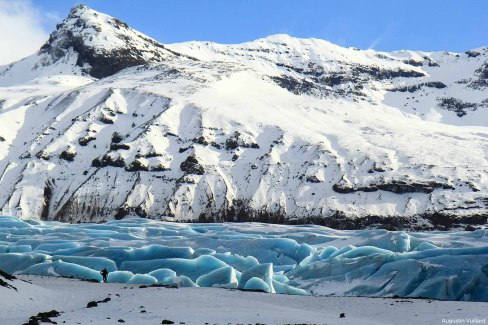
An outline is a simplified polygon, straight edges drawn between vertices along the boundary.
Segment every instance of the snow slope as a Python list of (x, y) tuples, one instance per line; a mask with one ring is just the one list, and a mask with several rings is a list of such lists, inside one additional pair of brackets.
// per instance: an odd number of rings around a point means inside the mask
[(388, 53), (340, 47), (317, 39), (298, 39), (285, 35), (277, 35), (243, 44), (229, 45), (201, 42), (162, 45), (115, 19), (80, 5), (57, 27), (39, 53), (0, 69), (0, 195), (0, 209), (5, 214), (27, 218), (79, 222), (113, 220), (136, 215), (156, 219), (179, 221), (260, 221), (282, 223), (313, 222), (340, 228), (367, 227), (439, 229), (486, 224), (485, 212), (488, 202), (487, 155), (488, 119), (485, 114), (488, 65), (488, 49), (482, 48), (461, 54), (406, 51)]

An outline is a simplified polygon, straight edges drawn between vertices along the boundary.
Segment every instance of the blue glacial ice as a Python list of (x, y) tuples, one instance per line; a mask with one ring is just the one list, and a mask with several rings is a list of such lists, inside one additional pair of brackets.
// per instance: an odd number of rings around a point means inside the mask
[(158, 284), (170, 284), (174, 281), (172, 280), (177, 277), (177, 273), (172, 270), (163, 268), (161, 269), (155, 270), (149, 273), (149, 274), (157, 279)]
[(238, 284), (238, 279), (236, 274), (236, 270), (231, 266), (224, 266), (226, 267), (219, 268), (201, 276), (197, 279), (196, 284), (201, 287), (216, 287), (233, 288), (237, 288)]
[[(259, 265), (258, 265), (249, 269), (242, 273), (239, 284), (239, 288), (243, 288), (246, 289), (247, 282), (248, 282), (252, 279), (259, 279), (265, 283), (267, 288), (266, 292), (276, 293), (273, 286), (273, 263), (264, 263)], [(259, 283), (255, 281), (257, 280), (253, 280), (253, 283)]]
[(33, 265), (25, 270), (19, 272), (19, 274), (24, 274), (46, 276), (58, 276), (82, 279), (101, 281), (103, 276), (97, 271), (77, 264), (64, 262), (60, 260), (54, 262), (50, 261), (47, 261), (43, 263)]
[(114, 271), (109, 273), (107, 278), (107, 282), (112, 283), (128, 283), (134, 275), (132, 272), (128, 271)]
[(148, 274), (136, 274), (126, 283), (131, 284), (137, 284), (150, 285), (157, 284), (158, 282), (158, 280), (154, 277)]
[(447, 300), (488, 301), (488, 230), (480, 229), (472, 232), (458, 231), (411, 232), (376, 230), (341, 231), (319, 226), (293, 226), (252, 223), (199, 224), (170, 223), (138, 218), (111, 221), (101, 224), (66, 224), (58, 222), (26, 221), (11, 217), (0, 217), (0, 269), (9, 273), (69, 277), (101, 281), (100, 270), (105, 268), (109, 271), (108, 283), (153, 284), (184, 287), (218, 287), (261, 291), (280, 294), (307, 295), (337, 295), (383, 297), (423, 297)]
[(262, 291), (268, 293), (274, 293), (274, 290), (271, 290), (271, 289), (267, 283), (262, 279), (257, 277), (253, 277), (246, 281), (246, 282), (243, 288), (244, 290), (257, 291)]

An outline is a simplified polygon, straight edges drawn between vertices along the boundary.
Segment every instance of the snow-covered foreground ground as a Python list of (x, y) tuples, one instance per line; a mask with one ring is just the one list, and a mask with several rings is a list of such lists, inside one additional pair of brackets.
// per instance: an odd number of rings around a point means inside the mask
[[(470, 320), (478, 320), (485, 323), (488, 318), (488, 304), (477, 302), (454, 302), (413, 299), (339, 297), (319, 297), (278, 295), (213, 288), (172, 288), (152, 287), (142, 288), (138, 286), (121, 284), (101, 284), (61, 278), (26, 276), (20, 278), (31, 282), (14, 281), (19, 292), (0, 287), (0, 320), (2, 324), (21, 324), (28, 321), (29, 317), (38, 313), (53, 310), (61, 311), (61, 316), (51, 319), (59, 324), (118, 324), (121, 319), (127, 324), (160, 324), (164, 320), (169, 320), (177, 324), (229, 324), (239, 324), (257, 323), (272, 324), (295, 323), (341, 324), (444, 324), (461, 319), (465, 325)], [(106, 298), (112, 298), (107, 303), (99, 303), (97, 307), (87, 308), (89, 301), (99, 301)], [(345, 318), (340, 318), (341, 313), (345, 314)]]
[(23, 221), (14, 217), (0, 217), (0, 270), (17, 275), (59, 276), (101, 281), (100, 269), (109, 270), (108, 282), (138, 285), (156, 284), (183, 287), (219, 287), (271, 293), (297, 295), (332, 296), (407, 297), (488, 302), (488, 230), (464, 231), (405, 232), (399, 231), (373, 230), (342, 231), (314, 225), (291, 226), (255, 223), (191, 224), (163, 222), (139, 218), (126, 219), (98, 224), (70, 224), (55, 222)]

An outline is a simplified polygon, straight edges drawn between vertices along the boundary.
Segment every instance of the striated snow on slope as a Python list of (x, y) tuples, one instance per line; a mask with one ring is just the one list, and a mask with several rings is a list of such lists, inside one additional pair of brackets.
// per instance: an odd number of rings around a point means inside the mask
[(162, 45), (115, 19), (79, 5), (57, 28), (39, 52), (0, 71), (0, 156), (0, 209), (6, 214), (23, 217), (78, 222), (113, 220), (136, 215), (149, 218), (180, 221), (259, 221), (283, 223), (313, 222), (340, 228), (379, 226), (390, 228), (446, 228), (485, 224), (488, 199), (487, 125), (488, 49), (482, 48), (461, 54), (405, 51), (388, 53), (340, 47), (322, 40), (293, 38), (286, 35), (277, 35), (247, 43), (232, 45), (198, 42)]

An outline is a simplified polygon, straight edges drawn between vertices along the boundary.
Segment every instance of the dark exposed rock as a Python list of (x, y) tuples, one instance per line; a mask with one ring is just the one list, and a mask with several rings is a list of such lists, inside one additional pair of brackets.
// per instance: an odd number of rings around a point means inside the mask
[(360, 65), (353, 67), (351, 71), (352, 75), (362, 74), (366, 74), (372, 77), (377, 80), (381, 80), (390, 79), (401, 77), (408, 78), (413, 78), (424, 77), (425, 75), (424, 73), (413, 70), (402, 70), (404, 69), (392, 70), (382, 69), (378, 67), (374, 66), (365, 66)]
[(0, 286), (8, 288), (13, 288), (11, 285), (2, 279), (0, 277)]
[(336, 73), (333, 73), (329, 75), (322, 79), (323, 84), (327, 85), (331, 87), (337, 86), (340, 85), (345, 82), (351, 80), (344, 75)]
[(126, 169), (126, 170), (131, 172), (140, 171), (148, 171), (149, 169), (147, 164), (137, 159), (136, 158)]
[(16, 277), (12, 275), (1, 270), (0, 271), (0, 276), (1, 276), (6, 279), (9, 280), (13, 280), (17, 279)]
[(188, 156), (185, 161), (183, 161), (180, 165), (180, 169), (185, 172), (189, 174), (203, 175), (205, 171), (203, 166), (199, 163), (195, 156)]
[(151, 167), (151, 171), (155, 171), (156, 172), (161, 171), (165, 171), (170, 170), (170, 169), (166, 167), (162, 164), (159, 164)]
[(100, 121), (105, 124), (114, 124), (114, 120), (104, 115), (100, 118)]
[[(370, 227), (388, 229), (388, 230), (413, 229), (416, 224), (423, 220), (425, 220), (423, 216), (409, 217), (396, 217), (368, 216), (357, 218), (350, 217), (339, 211), (327, 217), (320, 216), (301, 219), (289, 219), (282, 213), (271, 213), (264, 211), (256, 211), (248, 207), (244, 203), (237, 204), (224, 214), (218, 215), (207, 215), (203, 214), (199, 217), (198, 222), (260, 222), (282, 224), (315, 224), (338, 229), (348, 229), (352, 230), (363, 229)], [(430, 229), (444, 229), (444, 227), (434, 224)]]
[(134, 213), (139, 217), (143, 218), (147, 218), (147, 213), (142, 206), (139, 206), (134, 209)]
[(96, 140), (96, 138), (91, 136), (86, 136), (78, 139), (78, 143), (82, 146), (87, 146), (90, 141)]
[(104, 167), (108, 166), (119, 167), (121, 168), (125, 167), (125, 162), (123, 158), (119, 156), (117, 156), (114, 158), (107, 154), (100, 158), (95, 158), (92, 162), (92, 167)]
[(119, 150), (130, 150), (130, 145), (118, 143), (112, 143), (110, 146), (110, 150), (114, 151)]
[(481, 56), (481, 53), (476, 51), (470, 50), (468, 51), (466, 51), (465, 54), (467, 54), (469, 58), (474, 58), (479, 56), (480, 54)]
[(463, 227), (466, 225), (484, 225), (488, 215), (480, 215), (462, 216), (441, 212), (426, 213), (421, 215), (411, 216), (398, 216), (392, 217), (374, 216), (366, 216), (358, 218), (352, 218), (341, 212), (338, 212), (326, 218), (320, 217), (313, 217), (302, 220), (287, 220), (287, 224), (316, 224), (336, 229), (355, 230), (373, 228), (392, 230), (447, 230), (456, 227)]
[(332, 188), (335, 192), (343, 194), (353, 193), (353, 192), (357, 191), (354, 187), (350, 186), (349, 186), (345, 183), (340, 182), (333, 185)]
[(114, 219), (116, 220), (120, 220), (124, 218), (125, 216), (129, 215), (130, 211), (130, 208), (128, 206), (124, 205), (124, 206), (119, 207), (116, 214), (114, 215)]
[(449, 111), (455, 112), (458, 117), (462, 117), (466, 115), (468, 111), (473, 111), (477, 109), (478, 105), (474, 103), (465, 102), (459, 99), (451, 97), (444, 97), (436, 99), (438, 100), (438, 106)]
[(385, 172), (386, 170), (385, 168), (376, 163), (375, 163), (373, 167), (372, 166), (372, 171), (377, 172)]
[(427, 82), (423, 83), (412, 85), (394, 88), (389, 91), (396, 92), (407, 92), (407, 91), (411, 93), (415, 92), (424, 87), (431, 88), (442, 89), (447, 87), (444, 83), (440, 82)]
[(418, 61), (413, 59), (408, 59), (410, 60), (404, 60), (403, 63), (411, 65), (417, 67), (423, 66), (423, 62), (422, 61)]
[(281, 76), (275, 76), (270, 78), (281, 87), (286, 89), (291, 92), (297, 95), (304, 94), (310, 94), (313, 90), (317, 88), (313, 83), (306, 80), (302, 80), (290, 77), (290, 76), (283, 75)]
[(484, 63), (480, 68), (476, 70), (476, 73), (481, 77), (479, 78), (488, 79), (488, 61)]
[(137, 153), (136, 158), (144, 158), (142, 157), (147, 158), (160, 157), (163, 155), (161, 154), (160, 154), (154, 151), (150, 151), (152, 152), (149, 152), (143, 155), (138, 154)]
[(366, 66), (354, 64), (347, 66), (344, 70), (326, 73), (322, 67), (313, 65), (308, 67), (308, 69), (294, 68), (290, 66), (284, 65), (289, 71), (294, 71), (303, 77), (297, 77), (284, 74), (280, 76), (274, 76), (270, 78), (281, 87), (297, 95), (304, 94), (317, 95), (323, 97), (335, 94), (343, 97), (348, 94), (358, 97), (364, 97), (363, 89), (366, 82), (373, 80), (380, 80), (391, 79), (400, 77), (409, 78), (415, 78), (425, 76), (424, 73), (418, 71), (401, 69), (395, 70), (391, 70), (380, 68), (376, 66)]
[(238, 140), (235, 138), (230, 138), (226, 140), (225, 147), (228, 150), (232, 150), (238, 148)]
[(70, 149), (62, 151), (59, 157), (67, 161), (73, 161), (76, 155), (76, 151), (72, 149)]
[(191, 148), (189, 147), (185, 147), (183, 148), (179, 148), (178, 152), (181, 153), (182, 153), (188, 150), (189, 149)]
[(205, 145), (205, 146), (209, 144), (208, 143), (203, 135), (199, 137), (192, 140), (193, 142), (198, 144)]
[(485, 61), (483, 65), (475, 71), (475, 75), (476, 74), (478, 78), (471, 82), (468, 86), (471, 88), (478, 89), (482, 89), (486, 87), (488, 87), (488, 61)]
[(90, 308), (97, 307), (98, 305), (97, 301), (92, 301), (88, 302), (88, 303), (86, 308)]
[(66, 30), (63, 43), (58, 44), (56, 48), (51, 45), (54, 37), (53, 33), (49, 41), (40, 50), (51, 54), (55, 57), (61, 57), (68, 49), (72, 48), (75, 52), (79, 53), (76, 64), (82, 68), (86, 63), (91, 67), (85, 72), (96, 78), (102, 78), (113, 74), (125, 68), (146, 63), (146, 62), (142, 57), (135, 55), (133, 57), (131, 49), (118, 50), (111, 53), (98, 53), (92, 48), (86, 46), (83, 39), (74, 35), (70, 30)]
[(4, 137), (0, 136), (0, 142), (5, 142), (6, 140)]
[(111, 143), (120, 143), (123, 139), (122, 135), (121, 135), (117, 132), (115, 132), (112, 134)]
[(38, 325), (41, 323), (45, 323), (58, 324), (52, 320), (50, 319), (60, 316), (60, 312), (59, 312), (55, 310), (52, 310), (48, 312), (41, 312), (36, 315), (37, 316), (32, 316), (30, 317), (28, 322), (23, 324), (26, 325)]
[(40, 159), (44, 160), (49, 161), (51, 157), (50, 156), (50, 155), (43, 150), (39, 151), (35, 156), (39, 159)]
[(237, 130), (230, 138), (226, 139), (225, 146), (226, 150), (233, 150), (239, 148), (237, 147), (248, 148), (258, 149), (260, 148), (258, 144), (256, 143), (250, 143), (245, 141), (241, 139), (241, 135)]
[(341, 183), (336, 183), (332, 187), (335, 192), (342, 194), (347, 194), (357, 192), (374, 192), (378, 190), (378, 187), (373, 185), (370, 186), (358, 187), (351, 186), (347, 184)]
[(43, 194), (44, 200), (42, 205), (41, 216), (40, 214), (41, 220), (47, 220), (49, 216), (49, 209), (51, 202), (53, 194), (54, 186), (54, 180), (46, 182), (46, 183), (44, 187)]
[(419, 182), (414, 182), (396, 181), (391, 181), (378, 184), (372, 184), (367, 186), (363, 186), (357, 187), (352, 185), (345, 182), (340, 182), (333, 185), (333, 190), (338, 193), (345, 194), (356, 192), (374, 192), (380, 190), (391, 192), (398, 194), (413, 193), (423, 193), (428, 194), (433, 192), (435, 188), (449, 189), (451, 190), (455, 188), (450, 185), (445, 183), (440, 183), (432, 181), (423, 183)]
[(391, 182), (393, 183), (389, 183), (381, 184), (377, 185), (377, 188), (381, 190), (392, 192), (398, 194), (412, 193), (417, 192), (429, 194), (429, 193), (433, 192), (434, 188), (433, 187), (422, 184), (414, 184), (416, 183), (410, 184), (403, 183), (397, 182), (399, 183), (395, 183)]
[(4, 281), (4, 279), (10, 281), (17, 279), (16, 277), (0, 270), (0, 286), (15, 290), (16, 292), (17, 290), (17, 288), (11, 284), (7, 283), (9, 282)]

